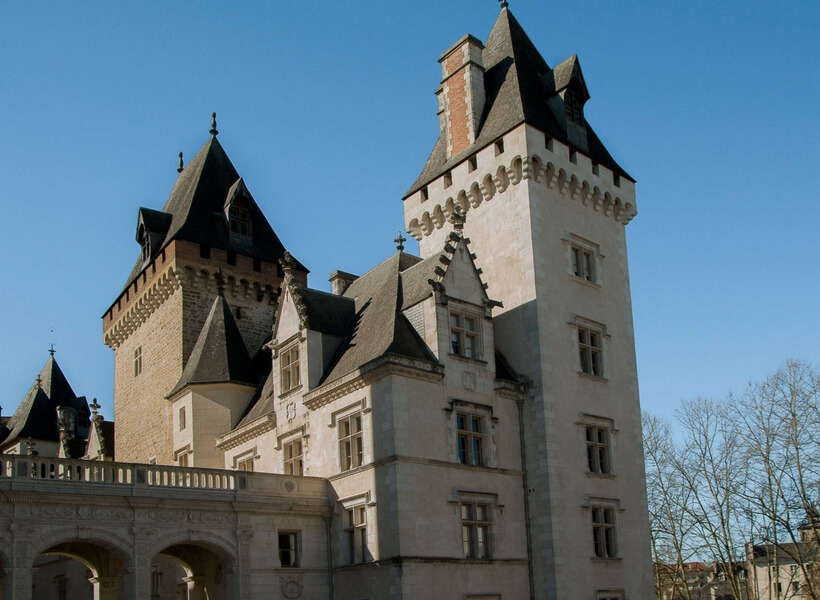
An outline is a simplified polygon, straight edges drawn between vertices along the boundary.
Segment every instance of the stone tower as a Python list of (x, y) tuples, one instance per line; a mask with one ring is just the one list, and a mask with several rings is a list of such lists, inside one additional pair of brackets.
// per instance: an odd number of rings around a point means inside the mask
[(575, 598), (603, 599), (650, 598), (653, 594), (639, 399), (625, 233), (625, 227), (636, 214), (634, 181), (612, 158), (583, 115), (589, 93), (576, 55), (551, 69), (505, 6), (485, 43), (467, 35), (441, 55), (442, 81), (437, 93), (441, 133), (425, 167), (404, 198), (405, 228), (419, 241), (423, 259), (438, 252), (450, 230), (449, 222), (459, 208), (466, 213), (465, 235), (469, 237), (490, 296), (504, 303), (495, 313), (495, 345), (514, 369), (526, 379), (524, 442), (532, 597), (540, 599)]
[[(136, 231), (141, 253), (122, 290), (103, 316), (103, 341), (115, 351), (114, 400), (117, 429), (117, 460), (179, 465), (182, 459), (174, 453), (171, 403), (166, 397), (177, 385), (218, 294), (218, 288), (224, 287), (223, 295), (250, 356), (254, 356), (269, 337), (282, 273), (279, 261), (286, 251), (254, 200), (217, 139), (215, 122), (209, 140), (183, 170), (180, 161), (180, 175), (162, 211), (140, 207)], [(298, 264), (302, 277), (307, 271)]]

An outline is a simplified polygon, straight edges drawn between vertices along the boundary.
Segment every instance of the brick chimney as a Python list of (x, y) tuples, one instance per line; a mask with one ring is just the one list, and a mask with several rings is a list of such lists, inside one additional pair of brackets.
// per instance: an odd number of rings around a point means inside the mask
[(441, 132), (447, 141), (447, 158), (458, 154), (475, 142), (485, 103), (484, 76), (485, 71), (482, 59), (482, 51), (484, 47), (481, 41), (468, 34), (443, 53), (439, 60), (442, 67), (442, 82), (436, 93), (438, 97), (438, 106)]

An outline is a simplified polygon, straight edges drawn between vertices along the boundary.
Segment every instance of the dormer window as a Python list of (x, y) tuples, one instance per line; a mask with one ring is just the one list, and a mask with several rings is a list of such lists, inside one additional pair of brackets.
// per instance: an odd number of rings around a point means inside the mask
[(564, 98), (567, 120), (582, 126), (584, 125), (583, 106), (584, 101), (578, 81), (574, 79), (566, 91), (565, 90)]
[(145, 261), (150, 258), (150, 246), (149, 237), (146, 233), (144, 225), (140, 225), (139, 229), (138, 238), (138, 242), (141, 246), (142, 250), (142, 260)]
[(250, 211), (246, 208), (235, 204), (230, 207), (229, 212), (230, 231), (232, 235), (237, 235), (243, 237), (251, 237), (251, 228)]

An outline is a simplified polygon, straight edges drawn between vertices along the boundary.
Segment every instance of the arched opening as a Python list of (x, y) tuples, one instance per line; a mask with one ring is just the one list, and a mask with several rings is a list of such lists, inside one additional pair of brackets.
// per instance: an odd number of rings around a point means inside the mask
[(51, 546), (40, 552), (33, 565), (36, 571), (32, 579), (32, 598), (53, 598), (57, 600), (124, 600), (124, 560), (120, 553), (99, 543), (84, 540), (59, 543)]
[(151, 566), (151, 598), (158, 600), (229, 600), (231, 588), (229, 580), (232, 572), (232, 563), (221, 553), (204, 544), (192, 542), (182, 542), (169, 545), (156, 554), (153, 558)]

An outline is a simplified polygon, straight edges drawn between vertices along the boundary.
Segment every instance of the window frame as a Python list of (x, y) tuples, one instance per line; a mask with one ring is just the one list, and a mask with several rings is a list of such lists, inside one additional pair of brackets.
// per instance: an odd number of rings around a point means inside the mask
[(142, 344), (134, 350), (134, 377), (138, 376), (142, 373), (143, 369), (142, 350)]
[(606, 501), (597, 500), (590, 503), (589, 508), (593, 549), (592, 558), (596, 560), (614, 560), (620, 558), (619, 553), (617, 522), (616, 514), (618, 509), (614, 503)]
[(184, 406), (179, 407), (178, 412), (178, 425), (179, 423), (178, 429), (180, 432), (185, 430), (187, 427), (187, 413), (186, 406), (182, 405)]
[[(483, 353), (483, 339), (481, 321), (483, 315), (477, 310), (468, 308), (462, 305), (455, 306), (449, 305), (448, 310), (448, 319), (447, 323), (449, 339), (448, 344), (448, 352), (450, 356), (456, 356), (467, 360), (482, 361)], [(474, 328), (468, 327), (468, 320), (474, 324)]]
[[(297, 530), (279, 530), (277, 533), (277, 542), (278, 556), (280, 563), (280, 568), (299, 568), (301, 565), (301, 560), (300, 551), (301, 547), (300, 540), (300, 532)], [(287, 538), (288, 543), (287, 547), (283, 547), (282, 542), (283, 538)], [(286, 552), (289, 559), (287, 565), (283, 559)]]
[[(476, 466), (487, 466), (487, 431), (485, 415), (461, 409), (456, 411), (455, 417), (456, 441), (456, 451), (459, 463), (463, 465)], [(462, 422), (466, 424), (467, 428), (459, 426)], [(478, 429), (474, 428), (477, 423)]]
[[(360, 467), (364, 464), (364, 446), (363, 425), (364, 419), (363, 411), (357, 410), (338, 417), (336, 421), (338, 446), (339, 452), (339, 464), (342, 473), (347, 472)], [(356, 424), (358, 428), (354, 431), (350, 425)]]
[(252, 212), (249, 207), (242, 203), (232, 203), (228, 210), (228, 217), (229, 231), (231, 236), (236, 236), (243, 239), (252, 239)]
[[(284, 475), (299, 476), (304, 475), (304, 437), (298, 436), (282, 443), (283, 471)], [(298, 444), (299, 451), (298, 455), (293, 453), (294, 444)], [(298, 472), (293, 467), (298, 464)]]
[(567, 251), (568, 262), (567, 271), (570, 277), (575, 281), (598, 288), (602, 287), (603, 279), (603, 262), (604, 256), (601, 252), (599, 244), (572, 233), (567, 233), (563, 239), (564, 243), (568, 246)]
[(345, 557), (347, 564), (358, 564), (370, 562), (367, 534), (367, 504), (362, 502), (343, 507), (343, 527), (345, 543)]
[(459, 498), (459, 512), (461, 532), (462, 552), (464, 559), (473, 560), (490, 560), (492, 556), (492, 541), (491, 536), (493, 503), (490, 498), (479, 499), (471, 498)]
[[(584, 422), (584, 433), (587, 457), (587, 462), (588, 474), (609, 476), (613, 475), (612, 462), (612, 429), (610, 425), (591, 422)], [(590, 433), (593, 433), (593, 439), (590, 439)], [(604, 438), (602, 442), (600, 434), (603, 434)]]
[(605, 325), (579, 316), (574, 315), (569, 324), (572, 329), (573, 340), (577, 370), (579, 376), (602, 382), (607, 382), (608, 368), (606, 357), (606, 344), (609, 336)]
[[(301, 387), (300, 348), (300, 340), (283, 347), (278, 353), (281, 395), (287, 394)], [(295, 360), (293, 355), (295, 352)]]

